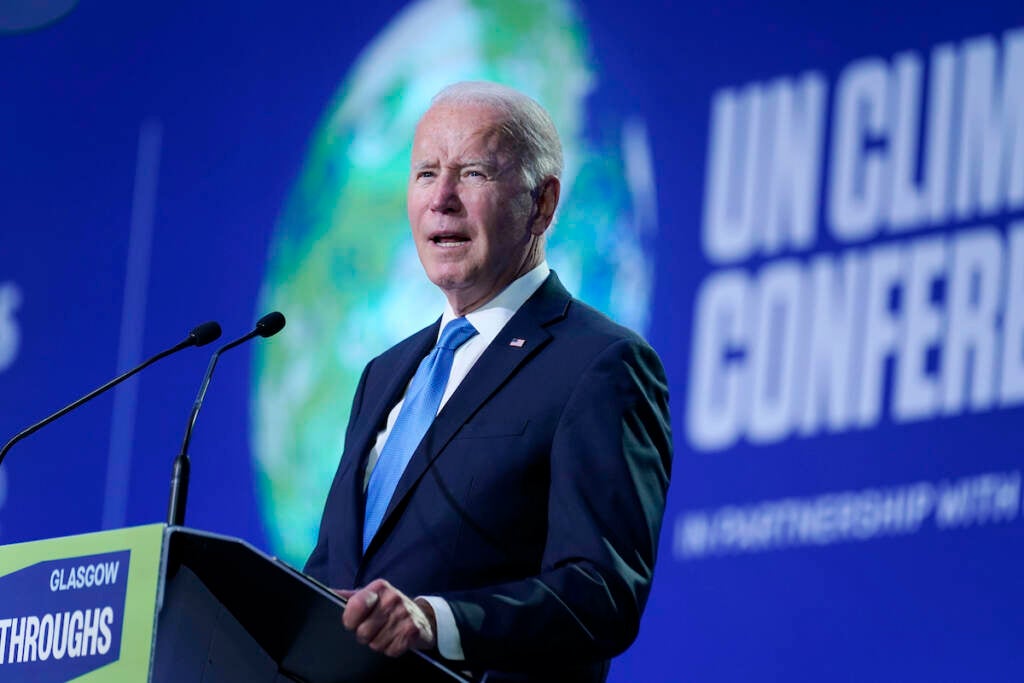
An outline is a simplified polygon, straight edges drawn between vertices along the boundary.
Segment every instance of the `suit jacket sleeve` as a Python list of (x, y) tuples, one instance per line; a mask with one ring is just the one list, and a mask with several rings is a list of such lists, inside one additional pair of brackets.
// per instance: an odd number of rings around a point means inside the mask
[(640, 617), (649, 592), (670, 472), (671, 450), (667, 386), (663, 367), (654, 351), (638, 337), (617, 338), (599, 353), (581, 376), (559, 416), (551, 444), (548, 531), (539, 575), (479, 589), (441, 594), (453, 608), (467, 661), (490, 668), (520, 668), (527, 662), (605, 660), (625, 650), (637, 635)]

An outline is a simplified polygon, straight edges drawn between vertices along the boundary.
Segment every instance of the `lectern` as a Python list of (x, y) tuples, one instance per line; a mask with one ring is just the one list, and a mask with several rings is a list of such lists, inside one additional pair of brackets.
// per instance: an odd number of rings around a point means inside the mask
[(159, 524), (0, 547), (0, 680), (13, 683), (111, 682), (208, 683), (349, 683), (404, 681), (443, 683), (468, 680), (417, 651), (393, 660), (359, 644), (340, 624), (344, 601), (323, 586), (293, 568), (239, 540), (180, 527)]

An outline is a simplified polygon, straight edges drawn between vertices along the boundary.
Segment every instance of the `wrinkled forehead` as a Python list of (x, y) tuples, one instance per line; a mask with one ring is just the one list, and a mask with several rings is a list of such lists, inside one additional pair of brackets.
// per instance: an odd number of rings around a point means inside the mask
[(464, 157), (485, 155), (494, 159), (508, 161), (514, 156), (515, 151), (512, 139), (509, 133), (505, 114), (493, 106), (474, 103), (443, 103), (432, 106), (421, 118), (416, 129), (413, 143), (412, 162), (416, 164), (435, 158), (439, 161), (456, 160)]

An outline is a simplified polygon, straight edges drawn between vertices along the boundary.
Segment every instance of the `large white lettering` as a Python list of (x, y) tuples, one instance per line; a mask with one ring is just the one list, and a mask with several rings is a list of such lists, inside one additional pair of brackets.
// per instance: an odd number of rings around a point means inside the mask
[(755, 305), (754, 336), (760, 343), (749, 348), (751, 400), (749, 426), (749, 435), (752, 441), (767, 443), (776, 441), (786, 434), (794, 419), (795, 397), (793, 375), (798, 361), (802, 300), (802, 273), (797, 263), (789, 259), (769, 264), (762, 273), (757, 291), (758, 300)]
[[(947, 235), (927, 235), (916, 239), (815, 257), (810, 263), (789, 259), (771, 262), (752, 274), (738, 268), (711, 274), (700, 287), (695, 314), (686, 424), (690, 444), (703, 451), (727, 448), (742, 438), (762, 445), (792, 436), (874, 427), (886, 416), (897, 423), (1024, 403), (1024, 243), (1024, 222), (1017, 222), (1006, 235), (987, 225)], [(1018, 286), (1006, 295), (1003, 282)]]
[(74, 658), (107, 654), (114, 644), (112, 627), (116, 618), (112, 606), (49, 614), (0, 619), (0, 664), (5, 664), (64, 659), (64, 657)]
[(860, 241), (871, 237), (876, 232), (884, 199), (883, 184), (886, 179), (883, 152), (878, 144), (884, 135), (887, 117), (886, 104), (888, 86), (886, 65), (881, 59), (870, 59), (855, 63), (846, 69), (839, 79), (833, 132), (831, 174), (827, 203), (833, 234), (844, 242)]
[(997, 69), (999, 51), (994, 37), (985, 36), (969, 41), (964, 49), (963, 70), (962, 114), (960, 124), (955, 201), (957, 216), (962, 219), (970, 219), (1005, 209), (1024, 207), (1024, 29), (1007, 33), (1003, 40), (1002, 69)]
[(963, 409), (965, 402), (974, 410), (989, 409), (996, 392), (995, 356), (997, 345), (997, 318), (1003, 305), (1001, 288), (1003, 261), (1003, 247), (1001, 237), (997, 231), (987, 227), (958, 235), (954, 241), (949, 293), (949, 321), (944, 349), (947, 355), (945, 362), (943, 406), (946, 414), (959, 414)]
[(765, 86), (753, 85), (740, 91), (729, 89), (716, 94), (713, 100), (703, 234), (705, 254), (715, 263), (738, 262), (757, 254), (774, 255), (787, 250), (805, 250), (813, 244), (818, 206), (826, 86), (821, 74), (807, 73), (799, 81), (780, 79)]
[[(832, 234), (843, 243), (864, 241), (884, 232), (902, 232), (953, 219), (969, 220), (1024, 208), (1024, 29), (1007, 32), (1000, 43), (990, 35), (966, 41), (960, 48), (945, 43), (933, 49), (929, 63), (927, 98), (923, 97), (925, 77), (924, 59), (916, 53), (902, 53), (889, 62), (878, 58), (861, 59), (845, 68), (837, 81), (826, 212)], [(924, 114), (921, 110), (922, 100), (927, 102)]]
[[(700, 285), (695, 302), (686, 417), (687, 439), (698, 450), (719, 450), (739, 442), (768, 445), (790, 437), (871, 428), (888, 419), (898, 424), (1024, 404), (1024, 222), (1006, 214), (1024, 209), (1024, 28), (936, 46), (927, 53), (907, 51), (886, 59), (874, 56), (852, 62), (837, 75), (830, 111), (825, 103), (830, 85), (816, 72), (719, 90), (712, 99), (701, 245), (708, 262), (717, 268)], [(831, 129), (828, 151), (822, 148), (825, 128)], [(969, 227), (948, 223), (970, 219)]]
[(809, 291), (811, 302), (808, 308), (809, 321), (805, 326), (807, 340), (803, 355), (805, 362), (805, 379), (799, 423), (799, 433), (805, 436), (824, 430), (834, 432), (846, 430), (852, 422), (856, 371), (854, 335), (855, 326), (859, 324), (859, 302), (866, 274), (866, 263), (861, 252), (850, 251), (840, 261), (830, 255), (820, 255), (811, 262), (809, 276)]
[(743, 271), (732, 270), (714, 274), (702, 286), (697, 303), (687, 407), (687, 431), (691, 441), (696, 447), (710, 450), (727, 447), (733, 443), (742, 427), (741, 421), (744, 381), (742, 365), (734, 355), (750, 334), (746, 328), (749, 316), (746, 310), (749, 280)]

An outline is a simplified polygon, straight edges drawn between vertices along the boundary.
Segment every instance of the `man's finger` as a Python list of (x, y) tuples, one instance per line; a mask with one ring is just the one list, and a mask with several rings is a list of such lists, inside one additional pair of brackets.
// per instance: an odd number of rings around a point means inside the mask
[[(428, 619), (416, 603), (407, 599), (403, 599), (377, 611), (388, 615), (386, 622), (369, 644), (372, 649), (392, 657), (397, 657), (412, 649), (432, 646), (433, 638)], [(382, 600), (382, 606), (389, 603)]]
[(371, 613), (358, 625), (354, 631), (357, 641), (365, 645), (369, 645), (380, 639), (389, 628), (388, 618), (390, 617), (380, 609), (376, 609)]
[(361, 589), (352, 592), (343, 614), (343, 622), (346, 628), (354, 632), (358, 641), (376, 651), (395, 658), (414, 648), (432, 646), (434, 639), (432, 621), (423, 607), (383, 579), (377, 579)]
[(383, 626), (377, 634), (368, 644), (371, 649), (391, 657), (397, 657), (410, 650), (415, 639), (413, 634), (416, 630), (414, 625), (407, 615), (398, 620), (391, 619)]
[(396, 631), (408, 617), (404, 609), (400, 594), (396, 590), (388, 588), (380, 594), (373, 614), (364, 622), (365, 630), (359, 627), (368, 644), (377, 651), (383, 651), (390, 642), (394, 639)]
[(343, 625), (350, 630), (354, 630), (365, 621), (379, 601), (379, 596), (375, 591), (364, 589), (355, 592), (349, 597), (342, 616)]

